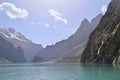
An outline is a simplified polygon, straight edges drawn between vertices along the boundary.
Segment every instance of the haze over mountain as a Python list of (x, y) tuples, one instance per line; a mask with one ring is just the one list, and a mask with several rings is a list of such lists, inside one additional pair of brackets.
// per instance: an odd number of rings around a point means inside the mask
[(17, 47), (15, 48), (11, 43), (7, 41), (2, 37), (0, 35), (0, 63), (22, 63), (26, 62), (26, 58), (25, 60), (23, 49), (22, 51), (21, 47)]
[(90, 36), (87, 46), (83, 52), (81, 58), (81, 62), (84, 63), (108, 63), (106, 64), (116, 63), (120, 64), (120, 0), (112, 0), (108, 7), (108, 9), (104, 16), (102, 18), (99, 24), (95, 30), (94, 30)]
[[(85, 45), (88, 40), (90, 34), (96, 27), (99, 23), (100, 20), (102, 16), (102, 14), (100, 14), (97, 16), (93, 19), (92, 19), (91, 23), (86, 19), (83, 20), (80, 27), (79, 28), (76, 32), (76, 33), (69, 37), (68, 39), (60, 41), (61, 42), (58, 42), (54, 45), (48, 46), (42, 50), (38, 52), (38, 53), (34, 59), (36, 63), (37, 61), (36, 62), (37, 58), (39, 62), (39, 59), (38, 58), (39, 56), (41, 61), (41, 58), (45, 59), (45, 60), (57, 58), (64, 57), (69, 57), (71, 54), (71, 57), (80, 56), (82, 52), (85, 47)], [(80, 48), (78, 49), (77, 49), (78, 47)], [(81, 50), (78, 50), (80, 49), (81, 47)]]
[[(100, 46), (104, 43), (103, 42), (99, 44), (99, 41), (95, 45), (94, 40), (98, 40), (99, 39), (96, 39), (97, 32), (103, 36), (102, 34), (107, 32), (100, 33), (102, 30), (101, 31), (96, 29), (101, 19), (102, 15), (106, 12), (108, 4), (111, 0), (102, 0), (104, 1), (98, 0), (100, 1), (93, 0), (93, 2), (86, 0), (74, 0), (76, 1), (68, 0), (56, 0), (58, 1), (52, 0), (47, 0), (49, 1), (41, 0), (37, 0), (33, 1), (25, 0), (21, 1), (17, 0), (1, 0), (0, 3), (0, 36), (6, 41), (6, 45), (10, 45), (8, 43), (12, 45), (7, 48), (14, 56), (18, 56), (13, 52), (15, 52), (14, 50), (18, 49), (18, 55), (21, 55), (19, 54), (20, 52), (27, 61), (28, 62), (38, 62), (45, 61), (50, 62), (48, 61), (55, 62), (78, 62), (81, 60), (81, 56), (82, 52), (83, 52), (82, 58), (84, 63), (84, 59), (86, 58), (86, 54), (88, 54), (87, 50), (93, 52), (97, 51), (99, 52), (101, 48)], [(94, 42), (95, 47), (99, 47), (99, 49), (96, 48), (95, 49), (93, 45), (90, 50), (89, 50), (84, 47), (89, 46), (89, 38), (94, 41), (90, 42), (91, 46)], [(13, 61), (6, 59), (8, 58), (1, 57), (0, 59), (1, 63), (8, 62), (13, 62)], [(104, 24), (106, 23), (108, 18), (109, 19), (113, 19), (110, 21), (108, 20), (108, 22), (115, 21), (113, 21), (116, 17), (117, 16), (119, 17), (119, 15), (116, 15), (117, 13), (116, 11), (115, 13), (115, 18), (111, 18), (107, 17), (105, 23), (103, 22), (103, 26), (105, 26)], [(90, 33), (95, 33), (95, 39), (91, 39)], [(111, 11), (110, 13), (107, 13), (111, 16), (113, 16)], [(93, 57), (92, 52), (89, 57)], [(8, 54), (8, 52), (4, 52), (4, 54)], [(96, 15), (98, 15), (94, 18), (92, 17)], [(95, 29), (96, 33), (92, 31)], [(112, 24), (111, 22), (107, 27)], [(43, 48), (47, 45), (49, 45), (45, 48)], [(118, 7), (117, 5), (114, 9)], [(82, 51), (85, 51), (85, 55), (84, 52)], [(113, 8), (110, 9), (113, 10)], [(5, 48), (4, 45), (3, 48)], [(96, 57), (95, 60), (96, 62)]]
[(25, 58), (29, 61), (33, 61), (32, 60), (37, 52), (42, 49), (42, 46), (40, 44), (36, 44), (29, 40), (30, 39), (25, 38), (25, 36), (20, 33), (15, 31), (15, 29), (11, 28), (0, 28), (0, 36), (1, 36), (6, 40), (14, 45), (14, 47), (21, 47), (23, 50), (25, 54)]
[[(80, 56), (86, 45), (86, 43), (88, 40), (90, 33), (95, 29), (99, 22), (102, 16), (102, 14), (99, 14), (99, 15), (92, 19), (92, 21), (90, 22), (86, 19), (84, 19), (81, 23), (81, 25), (75, 33), (68, 38), (68, 39), (57, 42), (56, 44), (51, 46), (47, 46), (46, 48), (42, 48), (42, 46), (34, 43), (25, 37), (25, 36), (18, 32), (16, 32), (16, 30), (12, 28), (0, 28), (0, 36), (1, 36), (7, 41), (11, 43), (12, 43), (15, 48), (20, 47), (21, 47), (21, 50), (22, 48), (26, 59), (28, 60), (26, 61), (32, 61), (33, 59), (33, 62), (37, 62), (45, 60), (54, 59), (55, 62), (77, 62)], [(75, 59), (76, 58), (78, 59)]]

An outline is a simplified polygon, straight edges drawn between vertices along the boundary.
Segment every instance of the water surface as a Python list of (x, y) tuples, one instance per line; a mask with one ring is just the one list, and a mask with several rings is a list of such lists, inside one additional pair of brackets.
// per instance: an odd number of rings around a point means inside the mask
[(0, 64), (0, 80), (120, 80), (120, 67), (117, 65), (103, 65), (87, 64)]

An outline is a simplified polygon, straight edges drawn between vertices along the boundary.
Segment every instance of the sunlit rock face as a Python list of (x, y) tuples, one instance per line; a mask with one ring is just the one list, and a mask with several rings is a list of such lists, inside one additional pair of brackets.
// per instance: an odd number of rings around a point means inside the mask
[(81, 62), (84, 63), (111, 63), (109, 64), (114, 63), (120, 63), (120, 56), (119, 58), (120, 52), (120, 0), (112, 0), (108, 7), (108, 9), (104, 16), (102, 18), (99, 24), (95, 30), (94, 30), (90, 36), (87, 46), (83, 52), (82, 55)]

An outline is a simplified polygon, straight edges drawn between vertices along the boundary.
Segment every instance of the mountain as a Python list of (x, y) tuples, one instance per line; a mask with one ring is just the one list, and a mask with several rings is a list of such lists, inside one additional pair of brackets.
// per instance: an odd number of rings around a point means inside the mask
[(76, 46), (72, 49), (69, 51), (68, 51), (59, 57), (51, 59), (48, 61), (47, 62), (60, 63), (79, 63), (82, 52), (86, 46), (86, 42), (85, 42), (81, 44), (77, 46)]
[(33, 58), (38, 51), (42, 49), (42, 46), (34, 43), (28, 39), (20, 33), (15, 31), (15, 29), (11, 28), (0, 28), (0, 35), (6, 40), (14, 45), (14, 47), (19, 47), (20, 46), (23, 50), (25, 54), (25, 58), (29, 61), (32, 61)]
[[(61, 41), (56, 43), (55, 45), (49, 46), (48, 46), (42, 50), (38, 52), (38, 53), (34, 59), (35, 61), (37, 57), (37, 60), (39, 56), (41, 61), (41, 58), (46, 60), (53, 59), (57, 59), (63, 57), (69, 57), (69, 55), (73, 55), (71, 57), (75, 55), (81, 55), (80, 53), (78, 54), (78, 52), (81, 52), (82, 54), (82, 50), (86, 47), (82, 47), (85, 45), (80, 45), (87, 42), (88, 40), (88, 38), (91, 32), (95, 29), (99, 22), (102, 16), (102, 14), (100, 14), (94, 18), (91, 22), (91, 23), (86, 19), (83, 20), (80, 27), (79, 28), (76, 32), (76, 33), (69, 37), (68, 39), (64, 40)], [(75, 48), (78, 47), (78, 46), (82, 48), (81, 49), (80, 51), (77, 49)], [(75, 50), (76, 52), (73, 51)]]
[(19, 47), (15, 48), (11, 43), (7, 41), (2, 37), (0, 35), (0, 63), (11, 63), (9, 62), (15, 63), (19, 63), (26, 62), (26, 58), (25, 60), (23, 49), (22, 51), (21, 47)]
[(108, 7), (108, 9), (104, 16), (102, 18), (99, 24), (95, 30), (94, 30), (90, 36), (87, 46), (83, 52), (81, 58), (81, 62), (84, 63), (105, 63), (109, 64), (114, 63), (120, 63), (120, 0), (112, 0)]

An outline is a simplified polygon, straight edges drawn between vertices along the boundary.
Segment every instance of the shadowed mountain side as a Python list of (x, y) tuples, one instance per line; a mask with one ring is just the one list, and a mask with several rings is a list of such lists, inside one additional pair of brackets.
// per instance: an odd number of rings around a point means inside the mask
[(86, 46), (86, 42), (84, 42), (84, 43), (80, 45), (75, 47), (71, 50), (62, 55), (58, 58), (54, 58), (47, 61), (46, 62), (60, 63), (79, 63), (81, 55), (83, 51)]
[(28, 61), (30, 61), (31, 62), (36, 54), (36, 53), (42, 49), (43, 49), (41, 45), (33, 43), (33, 42), (28, 39), (22, 34), (18, 32), (14, 31), (16, 30), (12, 28), (0, 28), (0, 35), (6, 40), (14, 45), (14, 47), (19, 47), (19, 46), (23, 49), (25, 57), (27, 60)]
[(15, 48), (12, 44), (7, 41), (2, 37), (0, 35), (0, 60), (4, 62), (8, 61), (7, 62), (19, 63), (26, 62), (26, 59), (25, 59), (23, 50), (19, 47)]
[(108, 7), (108, 9), (104, 16), (102, 18), (99, 24), (95, 30), (94, 30), (90, 36), (87, 46), (83, 52), (81, 58), (81, 62), (84, 63), (111, 63), (109, 64), (114, 63), (120, 63), (120, 55), (119, 57), (120, 53), (120, 0), (112, 0)]

